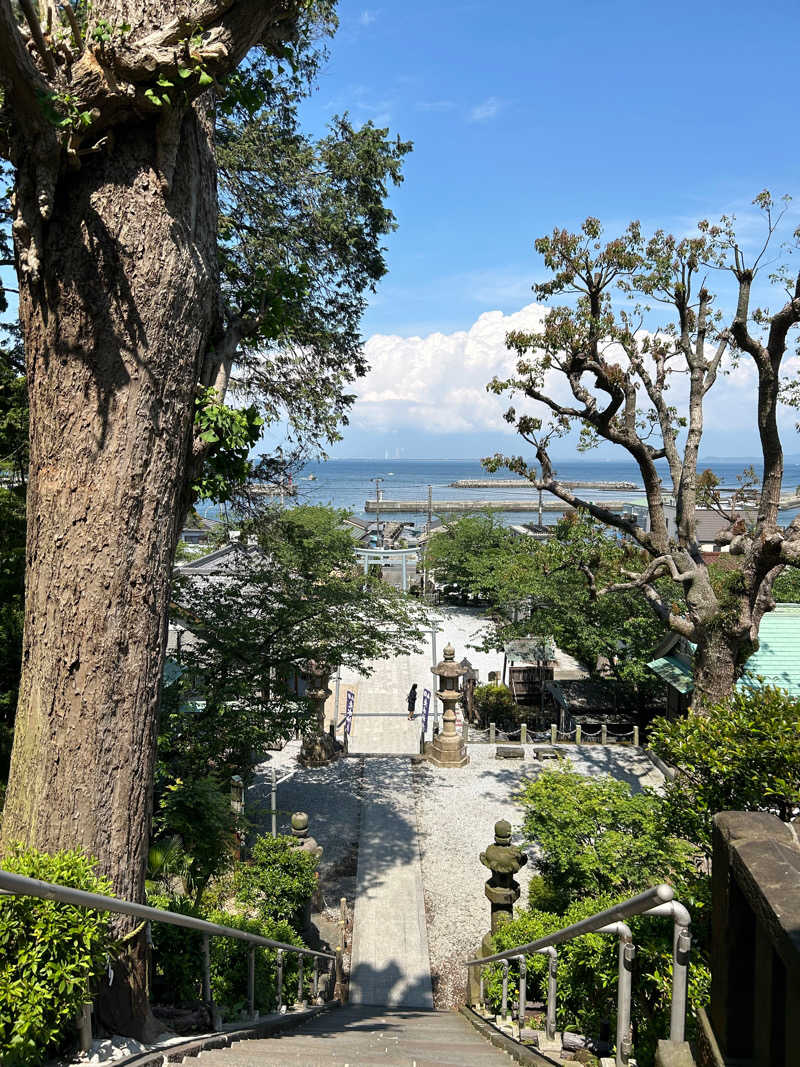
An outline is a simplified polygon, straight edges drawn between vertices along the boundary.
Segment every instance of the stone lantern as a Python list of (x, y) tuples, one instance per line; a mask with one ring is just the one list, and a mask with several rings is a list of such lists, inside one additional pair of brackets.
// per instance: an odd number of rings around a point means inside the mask
[(338, 756), (339, 747), (335, 739), (325, 732), (325, 703), (332, 690), (328, 687), (329, 669), (326, 665), (313, 661), (308, 661), (302, 675), (308, 682), (305, 694), (315, 711), (315, 722), (303, 738), (299, 759), (303, 766), (321, 766), (329, 763)]
[(431, 672), (439, 678), (439, 687), (435, 695), (443, 703), (442, 730), (430, 743), (425, 744), (425, 754), (430, 761), (438, 766), (453, 767), (461, 767), (470, 762), (463, 739), (457, 731), (455, 706), (461, 696), (458, 684), (459, 679), (465, 672), (463, 667), (455, 662), (455, 651), (452, 645), (448, 643), (443, 652), (444, 658)]
[(291, 833), (294, 846), (312, 856), (317, 864), (316, 878), (317, 886), (312, 896), (306, 903), (303, 918), (303, 929), (305, 933), (311, 930), (311, 910), (321, 911), (323, 907), (322, 895), (319, 885), (319, 868), (323, 853), (323, 848), (309, 832), (309, 815), (304, 812), (294, 812), (291, 817)]
[[(513, 919), (513, 906), (520, 895), (520, 887), (514, 876), (528, 861), (528, 855), (518, 847), (511, 844), (512, 828), (508, 821), (500, 820), (495, 825), (495, 841), (479, 857), (482, 864), (490, 870), (492, 876), (486, 881), (484, 891), (491, 909), (490, 931), (484, 936), (477, 957), (484, 957), (493, 954), (492, 938), (502, 924)], [(480, 967), (470, 968), (470, 992), (473, 997), (472, 1004), (479, 1001)]]

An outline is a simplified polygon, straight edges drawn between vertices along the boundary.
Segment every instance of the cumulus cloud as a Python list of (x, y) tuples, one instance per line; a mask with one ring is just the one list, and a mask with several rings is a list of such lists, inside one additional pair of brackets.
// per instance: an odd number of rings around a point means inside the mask
[(505, 377), (513, 372), (514, 358), (505, 345), (505, 336), (509, 330), (537, 330), (541, 325), (545, 309), (533, 303), (510, 316), (498, 311), (485, 312), (468, 330), (449, 334), (433, 333), (425, 337), (405, 337), (375, 334), (366, 342), (365, 353), (372, 370), (357, 385), (358, 397), (350, 419), (354, 425), (383, 431), (398, 428), (438, 433), (468, 432), (489, 429), (508, 433), (512, 432), (501, 416), (508, 406), (508, 398), (495, 396), (486, 392), (486, 385), (494, 376)]
[(496, 117), (503, 106), (503, 101), (494, 96), (490, 96), (481, 103), (472, 108), (469, 118), (471, 122), (484, 122)]
[[(511, 402), (519, 409), (547, 418), (546, 410), (521, 398), (487, 393), (486, 384), (494, 377), (513, 376), (515, 356), (504, 345), (509, 330), (538, 331), (548, 309), (534, 302), (509, 315), (497, 310), (484, 312), (468, 330), (407, 337), (375, 333), (365, 343), (365, 354), (371, 369), (356, 385), (357, 399), (351, 413), (352, 427), (377, 433), (396, 432), (411, 438), (414, 434), (477, 434), (487, 431), (511, 436), (516, 433), (502, 417)], [(704, 451), (731, 451), (731, 455), (745, 455), (756, 447), (756, 376), (750, 361), (742, 360), (735, 366), (729, 362), (706, 401)], [(545, 381), (545, 392), (559, 401), (574, 404), (567, 383), (559, 372), (550, 370)], [(685, 375), (674, 375), (669, 400), (684, 412), (687, 387)], [(796, 413), (784, 409), (780, 419), (788, 452), (793, 450)], [(793, 371), (800, 362), (797, 356), (787, 361), (787, 371)]]

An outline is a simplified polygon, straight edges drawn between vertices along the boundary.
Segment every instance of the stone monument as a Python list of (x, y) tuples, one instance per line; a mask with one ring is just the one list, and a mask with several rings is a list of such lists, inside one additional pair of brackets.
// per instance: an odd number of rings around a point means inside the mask
[[(482, 864), (490, 870), (492, 876), (486, 881), (484, 891), (491, 908), (490, 930), (483, 938), (477, 957), (493, 955), (492, 937), (503, 923), (510, 921), (513, 917), (513, 906), (520, 895), (520, 887), (514, 876), (528, 861), (528, 856), (522, 849), (511, 844), (512, 827), (508, 821), (500, 820), (495, 825), (495, 841), (479, 857)], [(470, 969), (470, 1003), (478, 1003), (480, 975), (477, 966)]]
[(452, 645), (448, 643), (443, 652), (444, 658), (431, 672), (439, 678), (439, 688), (435, 695), (443, 703), (442, 730), (431, 742), (427, 742), (424, 747), (424, 754), (434, 764), (445, 767), (462, 767), (470, 762), (463, 739), (457, 731), (455, 706), (461, 696), (457, 681), (464, 672), (464, 668), (455, 662), (455, 651)]

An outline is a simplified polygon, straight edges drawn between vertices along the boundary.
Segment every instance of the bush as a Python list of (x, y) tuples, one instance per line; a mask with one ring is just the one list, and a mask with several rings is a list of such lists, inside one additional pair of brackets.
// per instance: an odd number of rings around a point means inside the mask
[[(154, 1004), (188, 1006), (202, 999), (202, 933), (163, 923), (153, 923), (153, 974), (152, 993)], [(246, 1009), (249, 947), (247, 943), (223, 936), (212, 936), (210, 940), (211, 987), (213, 1000), (228, 1017), (242, 1013)], [(151, 893), (147, 900), (151, 906), (204, 919), (215, 924), (242, 930), (299, 947), (303, 942), (288, 924), (254, 919), (223, 909), (203, 910), (186, 897), (174, 897)], [(261, 1012), (274, 1010), (276, 1003), (276, 961), (274, 951), (257, 947), (255, 958), (255, 1009)], [(296, 956), (284, 956), (284, 1000), (294, 997), (298, 973)]]
[[(211, 942), (211, 978), (214, 1001), (227, 1009), (226, 1013), (239, 1014), (245, 1011), (247, 1006), (247, 991), (249, 947), (245, 942), (223, 937), (214, 937)], [(210, 922), (232, 927), (285, 943), (299, 946), (304, 943), (287, 923), (262, 921), (223, 911), (212, 911), (206, 916)], [(276, 966), (276, 952), (264, 948), (257, 948), (255, 956), (255, 1009), (261, 1012), (274, 1011), (277, 1003)], [(285, 953), (284, 958), (284, 1002), (293, 1000), (296, 995), (298, 968), (296, 955)], [(305, 983), (310, 989), (311, 969), (307, 968), (304, 974)]]
[(186, 857), (185, 880), (198, 903), (210, 879), (222, 872), (232, 864), (237, 841), (235, 835), (237, 824), (235, 815), (231, 809), (229, 792), (213, 777), (185, 781), (179, 778), (167, 785), (159, 802), (159, 809), (154, 818), (154, 829), (160, 841), (179, 838)]
[(784, 821), (790, 821), (800, 804), (800, 702), (780, 688), (759, 683), (746, 686), (733, 692), (728, 699), (697, 714), (673, 721), (662, 718), (654, 720), (650, 729), (650, 745), (659, 756), (679, 768), (680, 773), (664, 787), (664, 813), (672, 830), (703, 848), (710, 857), (713, 815), (722, 810), (773, 811)]
[(669, 835), (665, 830), (661, 799), (653, 793), (632, 794), (630, 785), (607, 776), (587, 777), (572, 770), (568, 760), (559, 767), (542, 771), (535, 780), (528, 781), (520, 797), (525, 812), (524, 831), (538, 846), (537, 869), (546, 884), (549, 897), (558, 901), (557, 911), (563, 911), (575, 900), (604, 894), (635, 893), (667, 879), (682, 885), (692, 881), (694, 872), (693, 849), (689, 844)]
[(305, 908), (317, 887), (316, 858), (296, 846), (294, 838), (286, 836), (273, 837), (263, 836), (256, 839), (252, 849), (250, 861), (237, 866), (234, 879), (236, 901), (249, 907), (263, 922), (286, 922), (299, 931), (302, 927)]
[(474, 691), (474, 703), (482, 722), (502, 722), (515, 717), (516, 705), (512, 694), (508, 686), (491, 683), (477, 686)]
[[(82, 1004), (89, 999), (91, 984), (103, 973), (113, 943), (106, 915), (62, 903), (24, 896), (0, 896), (0, 1061), (6, 1067), (26, 1067), (40, 1064), (74, 1032), (74, 1019)], [(64, 851), (50, 855), (19, 845), (4, 857), (3, 867), (10, 872), (107, 896), (113, 890), (110, 881), (95, 874), (94, 862), (78, 851)]]
[[(154, 923), (151, 927), (153, 944), (152, 965), (152, 998), (154, 1003), (187, 1006), (200, 1000), (202, 996), (202, 933), (164, 923)], [(147, 902), (150, 906), (181, 914), (204, 918), (200, 908), (185, 896), (173, 896), (164, 893), (148, 892)]]

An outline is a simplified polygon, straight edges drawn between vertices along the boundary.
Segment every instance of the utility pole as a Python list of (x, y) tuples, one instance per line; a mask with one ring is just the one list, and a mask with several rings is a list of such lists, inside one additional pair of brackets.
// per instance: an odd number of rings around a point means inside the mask
[(423, 575), (423, 603), (427, 594), (428, 577), (427, 574), (427, 551), (429, 543), (432, 520), (432, 485), (428, 485), (428, 505), (426, 531), (426, 536), (424, 560)]
[(383, 547), (383, 536), (381, 531), (380, 512), (381, 493), (380, 484), (384, 479), (381, 477), (376, 477), (374, 480), (376, 484), (376, 524), (378, 543), (376, 547), (381, 548)]

